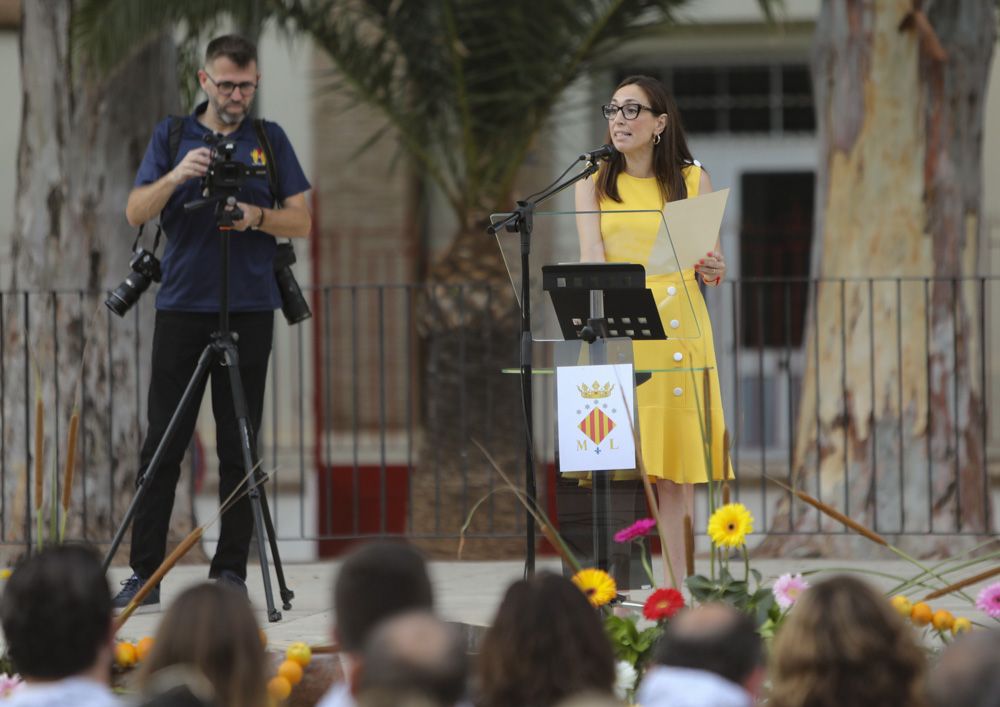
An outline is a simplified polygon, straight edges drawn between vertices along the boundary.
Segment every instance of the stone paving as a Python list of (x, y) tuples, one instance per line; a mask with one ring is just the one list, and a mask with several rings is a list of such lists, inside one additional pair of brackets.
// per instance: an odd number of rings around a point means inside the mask
[[(251, 565), (248, 574), (248, 586), (252, 603), (272, 647), (283, 648), (295, 640), (320, 645), (330, 641), (332, 582), (340, 566), (339, 560), (324, 562), (286, 563), (284, 569), (288, 586), (296, 593), (290, 610), (282, 610), (282, 620), (274, 623), (267, 622), (261, 574), (257, 565)], [(523, 576), (523, 563), (515, 561), (431, 561), (430, 568), (439, 613), (448, 620), (475, 625), (488, 625), (508, 585)], [(858, 571), (878, 586), (889, 588), (895, 580), (872, 573), (909, 577), (916, 574), (916, 568), (900, 559), (877, 560), (759, 559), (752, 562), (754, 568), (760, 571), (767, 585), (782, 573), (813, 570)], [(207, 578), (208, 565), (189, 565), (176, 567), (165, 580), (161, 595), (162, 609), (184, 588)], [(132, 616), (120, 633), (120, 637), (134, 639), (153, 634), (162, 615), (162, 611)], [(947, 608), (957, 615), (964, 615), (976, 620), (979, 612), (959, 598), (945, 597), (931, 602), (934, 608)], [(547, 557), (538, 559), (537, 569), (560, 571), (559, 560)], [(128, 567), (112, 568), (110, 578), (117, 590), (117, 582), (129, 576)], [(696, 562), (696, 572), (708, 571), (707, 559)], [(633, 592), (633, 600), (642, 601), (649, 591)], [(908, 593), (912, 599), (923, 597), (929, 590)], [(654, 563), (656, 577), (663, 575), (660, 566)], [(978, 573), (987, 568), (978, 566), (966, 574)], [(974, 597), (981, 585), (966, 590)], [(272, 586), (277, 597), (277, 581)]]

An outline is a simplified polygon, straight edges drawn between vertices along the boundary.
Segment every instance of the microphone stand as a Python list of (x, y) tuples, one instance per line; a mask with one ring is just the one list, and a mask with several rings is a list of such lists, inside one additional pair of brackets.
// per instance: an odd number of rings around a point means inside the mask
[(522, 399), (526, 431), (525, 478), (525, 493), (529, 507), (526, 511), (526, 550), (524, 575), (529, 578), (535, 574), (535, 527), (532, 512), (536, 509), (537, 496), (533, 442), (532, 358), (531, 308), (530, 297), (530, 253), (534, 214), (537, 206), (579, 181), (589, 177), (598, 171), (597, 160), (589, 159), (582, 171), (562, 182), (549, 187), (533, 199), (517, 201), (515, 210), (504, 220), (487, 228), (488, 235), (495, 235), (501, 230), (520, 233), (521, 280), (521, 312), (519, 341), (520, 377)]

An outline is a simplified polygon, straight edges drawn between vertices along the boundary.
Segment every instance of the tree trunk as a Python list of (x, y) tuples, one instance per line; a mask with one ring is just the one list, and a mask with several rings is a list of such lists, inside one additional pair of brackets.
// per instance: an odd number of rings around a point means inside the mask
[[(139, 445), (145, 426), (144, 398), (151, 340), (152, 293), (147, 293), (123, 320), (111, 315), (102, 304), (107, 290), (117, 285), (127, 273), (132, 233), (123, 216), (126, 198), (155, 121), (177, 109), (176, 56), (170, 39), (154, 41), (111, 76), (99, 77), (73, 53), (70, 38), (73, 3), (62, 0), (24, 2), (21, 30), (21, 60), (23, 99), (13, 251), (14, 275), (11, 289), (28, 293), (8, 295), (3, 302), (2, 399), (3, 541), (18, 544), (36, 536), (32, 517), (38, 497), (34, 479), (35, 400), (44, 400), (44, 487), (41, 502), (47, 520), (62, 491), (68, 424), (74, 408), (80, 411), (80, 430), (66, 537), (106, 543), (121, 518), (133, 492)], [(179, 512), (175, 532), (181, 533), (192, 525), (190, 515)], [(181, 487), (177, 505), (183, 509), (188, 500)]]
[[(827, 280), (813, 289), (807, 333), (807, 364), (799, 415), (793, 468), (794, 484), (920, 555), (948, 553), (956, 547), (950, 533), (987, 534), (991, 526), (984, 453), (983, 364), (981, 360), (983, 289), (976, 277), (981, 233), (981, 157), (986, 85), (997, 25), (993, 0), (930, 3), (925, 17), (910, 0), (825, 0), (817, 23), (813, 75), (822, 148), (817, 183), (817, 234), (812, 275)], [(762, 550), (821, 554), (865, 551), (874, 545), (856, 536), (817, 536), (810, 540), (793, 535), (770, 537)], [(784, 498), (770, 528), (777, 531), (841, 530), (840, 525)]]
[[(445, 254), (431, 268), (418, 322), (425, 345), (423, 444), (412, 486), (413, 530), (414, 535), (451, 536), (457, 535), (478, 501), (485, 500), (474, 512), (461, 555), (465, 560), (524, 556), (525, 511), (473, 442), (482, 444), (514, 483), (524, 488), (524, 425), (518, 376), (501, 374), (503, 368), (518, 367), (518, 309), (505, 267), (494, 239), (485, 235), (486, 221), (462, 229)], [(420, 540), (421, 546), (433, 556), (455, 558), (459, 543), (452, 539)]]

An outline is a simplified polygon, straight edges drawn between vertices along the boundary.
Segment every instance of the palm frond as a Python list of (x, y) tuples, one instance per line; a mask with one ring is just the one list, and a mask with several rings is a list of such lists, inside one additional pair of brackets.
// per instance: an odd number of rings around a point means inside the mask
[(190, 35), (196, 35), (204, 27), (213, 25), (220, 17), (229, 17), (237, 26), (248, 27), (255, 23), (264, 24), (278, 9), (272, 3), (259, 8), (254, 3), (243, 0), (171, 0), (167, 2), (141, 2), (137, 0), (82, 0), (74, 10), (72, 25), (72, 38), (74, 49), (89, 58), (98, 69), (107, 72), (125, 61), (140, 47), (159, 34), (180, 29)]

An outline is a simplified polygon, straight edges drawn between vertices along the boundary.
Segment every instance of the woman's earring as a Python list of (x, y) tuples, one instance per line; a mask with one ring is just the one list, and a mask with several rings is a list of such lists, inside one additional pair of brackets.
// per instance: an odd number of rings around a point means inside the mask
[(658, 133), (654, 135), (653, 143), (654, 145), (658, 145), (661, 141), (661, 135)]

